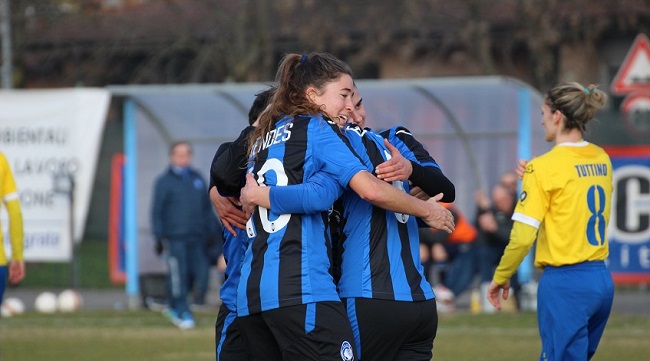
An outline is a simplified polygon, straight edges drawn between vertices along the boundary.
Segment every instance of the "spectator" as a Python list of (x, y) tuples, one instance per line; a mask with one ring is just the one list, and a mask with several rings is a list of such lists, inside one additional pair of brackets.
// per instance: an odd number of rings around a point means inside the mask
[(23, 226), (21, 209), (16, 185), (9, 165), (4, 155), (0, 152), (0, 196), (6, 208), (9, 219), (9, 233), (12, 252), (11, 259), (7, 263), (7, 258), (5, 253), (3, 235), (5, 233), (0, 230), (0, 304), (2, 303), (7, 275), (11, 284), (17, 284), (25, 277), (25, 266), (23, 258)]
[[(487, 289), (495, 269), (508, 243), (513, 223), (512, 216), (516, 203), (516, 194), (513, 190), (512, 184), (516, 185), (516, 177), (514, 173), (508, 172), (501, 177), (501, 181), (492, 188), (491, 200), (480, 190), (476, 195), (478, 207), (476, 225), (478, 231), (477, 242), (477, 259), (481, 280), (482, 312), (491, 312), (495, 310), (487, 301)], [(519, 284), (515, 273), (511, 279), (511, 284), (516, 295), (519, 289)]]
[(168, 265), (168, 291), (169, 305), (163, 312), (170, 321), (181, 329), (193, 328), (195, 324), (188, 302), (188, 294), (192, 286), (190, 282), (194, 284), (194, 302), (200, 304), (205, 302), (209, 275), (209, 261), (205, 243), (217, 235), (217, 226), (207, 190), (207, 185), (199, 174), (190, 167), (192, 156), (192, 148), (188, 142), (182, 141), (173, 144), (170, 149), (170, 167), (156, 179), (152, 210), (152, 220), (156, 246), (156, 253), (164, 258)]
[(455, 299), (467, 290), (478, 270), (476, 265), (474, 244), (477, 236), (477, 230), (457, 208), (452, 203), (440, 203), (448, 208), (454, 217), (455, 230), (450, 234), (431, 228), (420, 228), (421, 241), (421, 260), (427, 263), (429, 269), (436, 270), (438, 277), (434, 277), (434, 290), (441, 312), (453, 311)]

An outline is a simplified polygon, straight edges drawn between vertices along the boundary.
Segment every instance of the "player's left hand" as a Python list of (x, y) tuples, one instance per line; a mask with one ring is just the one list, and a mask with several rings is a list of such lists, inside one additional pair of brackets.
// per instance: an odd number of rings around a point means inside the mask
[(387, 182), (398, 181), (407, 181), (413, 170), (411, 162), (402, 156), (398, 149), (393, 146), (388, 140), (384, 139), (384, 143), (391, 153), (391, 159), (388, 160), (378, 165), (375, 170), (378, 178)]
[(448, 233), (452, 233), (455, 229), (454, 218), (451, 212), (446, 208), (437, 202), (444, 196), (440, 193), (435, 196), (430, 198), (426, 203), (431, 207), (429, 215), (426, 219), (421, 219), (429, 226)]
[(245, 213), (241, 210), (237, 208), (239, 201), (232, 197), (224, 197), (219, 194), (215, 186), (210, 189), (210, 199), (218, 215), (223, 227), (236, 237), (237, 233), (234, 228), (245, 229), (245, 225), (247, 221)]
[(507, 300), (509, 295), (510, 285), (510, 281), (508, 281), (502, 285), (497, 284), (493, 279), (487, 289), (487, 299), (497, 310), (501, 310), (502, 307), (499, 298), (499, 294), (501, 290), (503, 290), (502, 295), (503, 300)]

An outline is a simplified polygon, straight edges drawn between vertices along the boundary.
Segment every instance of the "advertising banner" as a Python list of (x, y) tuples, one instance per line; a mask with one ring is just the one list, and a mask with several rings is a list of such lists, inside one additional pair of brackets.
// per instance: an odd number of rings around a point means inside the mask
[(614, 279), (618, 283), (650, 283), (650, 146), (634, 146), (632, 147), (607, 147), (606, 151), (610, 156), (613, 168), (613, 180), (614, 190), (611, 216), (608, 230), (610, 246), (609, 267)]
[[(71, 227), (77, 242), (81, 240), (88, 211), (103, 129), (111, 94), (104, 89), (63, 89), (51, 90), (0, 91), (0, 152), (4, 153), (9, 162), (18, 188), (24, 223), (25, 261), (70, 261), (72, 245)], [(7, 214), (3, 207), (1, 218), (6, 252), (10, 254)], [(75, 208), (71, 215), (70, 209), (73, 204)]]

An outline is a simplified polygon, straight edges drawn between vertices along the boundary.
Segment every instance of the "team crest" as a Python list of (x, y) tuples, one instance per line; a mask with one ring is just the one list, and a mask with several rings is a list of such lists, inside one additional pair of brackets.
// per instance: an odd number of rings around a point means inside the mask
[(531, 164), (527, 164), (525, 168), (525, 173), (533, 173), (534, 171), (533, 165)]
[(351, 344), (347, 341), (344, 341), (341, 346), (340, 354), (343, 361), (352, 361), (354, 360), (354, 356)]

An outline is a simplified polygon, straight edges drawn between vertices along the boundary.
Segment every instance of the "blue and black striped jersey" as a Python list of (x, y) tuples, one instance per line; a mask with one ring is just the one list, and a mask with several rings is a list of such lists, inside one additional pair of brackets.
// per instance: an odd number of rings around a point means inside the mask
[[(341, 277), (338, 285), (340, 298), (358, 297), (406, 301), (431, 300), (434, 296), (430, 285), (425, 278), (419, 255), (419, 244), (418, 227), (415, 217), (384, 210), (364, 201), (354, 191), (347, 190), (336, 206), (342, 216), (339, 248), (341, 252)], [(390, 158), (390, 153), (383, 142), (383, 137), (369, 129), (362, 129), (357, 126), (351, 125), (346, 128), (345, 134), (356, 151), (370, 169), (374, 170), (378, 165)], [(392, 184), (408, 193), (409, 189), (408, 182), (397, 181)], [(417, 157), (399, 147), (404, 156), (408, 159), (419, 164)], [(434, 163), (425, 166), (434, 166)]]
[[(275, 214), (271, 211), (258, 206), (247, 225), (249, 245), (244, 256), (237, 296), (237, 310), (239, 317), (281, 307), (314, 302), (339, 300), (329, 268), (330, 241), (327, 226), (327, 211), (308, 214)], [(336, 125), (320, 116), (286, 117), (278, 121), (273, 129), (256, 143), (248, 171), (253, 174), (260, 185), (277, 186), (300, 184), (307, 182), (319, 172), (324, 172), (336, 180), (340, 187), (346, 188), (351, 178), (360, 171), (367, 169)]]

